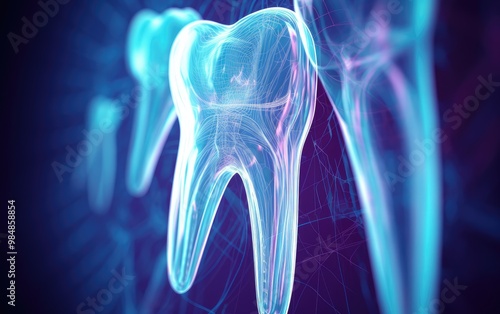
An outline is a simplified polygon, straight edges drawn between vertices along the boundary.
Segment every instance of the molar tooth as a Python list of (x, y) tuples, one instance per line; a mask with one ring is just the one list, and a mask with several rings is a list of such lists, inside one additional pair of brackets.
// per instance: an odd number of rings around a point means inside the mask
[[(182, 30), (173, 45), (170, 62), (170, 81), (173, 99), (179, 120), (181, 134), (170, 207), (167, 250), (169, 279), (173, 288), (180, 293), (187, 291), (193, 283), (220, 200), (230, 179), (237, 173), (242, 179), (247, 195), (251, 223), (256, 289), (259, 313), (287, 313), (292, 290), (296, 254), (300, 161), (302, 149), (314, 115), (317, 79), (311, 63), (314, 59), (314, 45), (308, 36), (304, 42), (298, 39), (299, 27), (303, 28), (292, 11), (280, 7), (256, 12), (229, 26), (206, 21), (192, 23)], [(312, 59), (307, 57), (306, 48)]]
[[(399, 4), (395, 2), (358, 0), (294, 0), (295, 10), (311, 31), (318, 51), (316, 68), (340, 122), (360, 196), (377, 293), (382, 313), (414, 313), (422, 306), (427, 307), (435, 296), (439, 265), (440, 232), (441, 228), (440, 195), (439, 136), (434, 133), (439, 130), (436, 116), (432, 72), (432, 30), (435, 5), (432, 0), (412, 1)], [(400, 160), (409, 158), (419, 152), (422, 160), (413, 165), (414, 173), (401, 173), (402, 167), (409, 167)]]
[(161, 15), (149, 10), (142, 10), (134, 17), (130, 27), (127, 48), (129, 69), (141, 86), (141, 95), (135, 119), (130, 148), (127, 173), (127, 187), (132, 194), (139, 196), (145, 193), (148, 189), (160, 154), (169, 132), (175, 121), (175, 110), (172, 103), (170, 88), (168, 82), (168, 64), (171, 47), (174, 40), (179, 31), (186, 25), (201, 18), (197, 12), (190, 8), (184, 9), (167, 9)]

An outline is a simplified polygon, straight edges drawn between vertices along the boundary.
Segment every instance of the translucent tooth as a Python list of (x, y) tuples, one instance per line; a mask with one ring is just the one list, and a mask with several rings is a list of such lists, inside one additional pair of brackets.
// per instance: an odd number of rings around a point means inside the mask
[(87, 167), (87, 173), (86, 177), (87, 181), (88, 199), (91, 208), (98, 212), (103, 212), (107, 211), (113, 198), (115, 181), (117, 152), (116, 154), (116, 132), (121, 122), (119, 109), (113, 101), (102, 96), (98, 96), (93, 99), (90, 105), (87, 120), (87, 124), (88, 130), (83, 131), (90, 149), (90, 152), (86, 163)]
[(313, 118), (316, 98), (316, 76), (308, 55), (314, 56), (314, 46), (309, 37), (302, 43), (298, 37), (299, 28), (303, 28), (292, 11), (280, 7), (256, 12), (229, 26), (206, 21), (195, 22), (182, 30), (173, 46), (170, 61), (170, 82), (181, 131), (180, 142), (170, 206), (167, 252), (169, 279), (173, 288), (180, 293), (187, 291), (193, 283), (220, 200), (230, 179), (236, 174), (241, 177), (247, 194), (251, 223), (257, 299), (259, 313), (286, 313), (290, 302), (295, 266), (297, 236), (299, 167), (302, 149)]
[(436, 102), (433, 87), (432, 64), (432, 33), (435, 3), (431, 0), (405, 2), (374, 0), (332, 0), (294, 0), (295, 10), (309, 28), (317, 48), (317, 71), (331, 101), (342, 128), (362, 203), (373, 272), (382, 313), (415, 313), (422, 307), (428, 307), (435, 295), (439, 264), (440, 234), (441, 229), (439, 145), (441, 141), (436, 116)]
[(128, 55), (128, 64), (131, 72), (140, 85), (140, 93), (139, 102), (135, 118), (130, 147), (127, 174), (127, 187), (133, 195), (139, 196), (145, 193), (149, 188), (158, 159), (171, 128), (175, 121), (175, 110), (172, 103), (170, 88), (168, 82), (168, 62), (172, 44), (179, 31), (186, 25), (200, 18), (199, 14), (191, 8), (184, 9), (169, 9), (160, 14), (147, 10), (140, 11), (133, 19), (129, 30), (127, 51)]

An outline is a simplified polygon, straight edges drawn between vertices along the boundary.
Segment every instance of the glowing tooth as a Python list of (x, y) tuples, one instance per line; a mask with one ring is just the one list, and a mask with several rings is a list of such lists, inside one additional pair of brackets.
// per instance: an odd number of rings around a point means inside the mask
[(181, 136), (170, 207), (167, 257), (170, 283), (175, 290), (183, 294), (193, 283), (220, 200), (230, 179), (237, 173), (242, 178), (247, 194), (251, 222), (258, 307), (261, 313), (285, 313), (288, 309), (293, 283), (297, 235), (299, 170), (301, 153), (314, 113), (316, 94), (316, 75), (305, 50), (310, 50), (309, 55), (314, 56), (314, 45), (309, 41), (301, 42), (298, 36), (299, 25), (295, 14), (288, 9), (274, 8), (255, 12), (230, 27), (207, 21), (195, 22), (181, 31), (173, 46), (170, 61), (170, 82), (181, 131)]
[(141, 86), (141, 97), (135, 117), (133, 133), (131, 140), (127, 174), (127, 187), (131, 193), (138, 196), (144, 194), (149, 187), (157, 162), (165, 141), (175, 120), (175, 110), (172, 103), (170, 88), (168, 82), (168, 62), (172, 44), (179, 31), (186, 25), (201, 18), (197, 12), (190, 8), (184, 9), (170, 9), (165, 11), (161, 15), (149, 10), (141, 11), (134, 17), (130, 27), (128, 41), (128, 62), (130, 70)]
[(90, 105), (88, 116), (88, 130), (85, 134), (90, 146), (90, 152), (86, 163), (87, 167), (87, 179), (88, 199), (91, 208), (98, 212), (103, 212), (108, 209), (113, 196), (114, 190), (116, 167), (116, 131), (120, 123), (120, 112), (115, 104), (111, 100), (100, 96), (93, 99)]
[[(317, 48), (317, 70), (340, 122), (355, 175), (362, 204), (373, 271), (381, 310), (385, 313), (414, 313), (420, 308), (429, 306), (435, 294), (439, 261), (440, 231), (440, 194), (439, 135), (434, 134), (437, 127), (433, 86), (431, 52), (434, 1), (430, 0), (400, 2), (376, 0), (345, 1), (294, 0), (295, 11), (309, 28)], [(407, 159), (414, 158), (418, 154), (421, 158), (409, 166)], [(413, 167), (413, 173), (404, 167)]]

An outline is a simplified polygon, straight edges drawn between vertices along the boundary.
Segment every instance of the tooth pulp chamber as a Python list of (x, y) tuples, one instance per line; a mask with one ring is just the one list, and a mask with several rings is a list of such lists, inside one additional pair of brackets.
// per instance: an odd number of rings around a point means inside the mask
[[(193, 283), (220, 200), (229, 181), (235, 174), (239, 174), (246, 190), (251, 221), (256, 287), (258, 305), (260, 313), (287, 313), (293, 282), (297, 236), (299, 167), (302, 149), (314, 115), (317, 81), (313, 66), (315, 55), (314, 47), (307, 28), (299, 23), (292, 11), (280, 8), (259, 11), (244, 18), (234, 25), (227, 26), (205, 21), (193, 22), (181, 31), (172, 48), (169, 73), (173, 101), (179, 120), (181, 135), (172, 193), (170, 210), (167, 254), (169, 279), (174, 289), (181, 293), (187, 291)], [(306, 34), (304, 41), (299, 40), (299, 31)]]

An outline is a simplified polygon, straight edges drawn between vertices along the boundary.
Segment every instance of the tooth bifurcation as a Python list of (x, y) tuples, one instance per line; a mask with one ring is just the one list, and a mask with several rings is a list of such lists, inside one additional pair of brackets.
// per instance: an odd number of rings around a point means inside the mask
[(160, 155), (167, 137), (176, 119), (174, 107), (172, 103), (170, 87), (168, 81), (169, 58), (172, 44), (180, 30), (186, 25), (202, 18), (197, 12), (189, 7), (184, 9), (169, 9), (160, 14), (150, 10), (143, 10), (136, 14), (130, 25), (127, 47), (127, 58), (130, 71), (140, 85), (140, 97), (137, 97), (138, 104), (131, 140), (127, 170), (127, 177), (126, 181), (128, 190), (135, 196), (141, 196), (148, 190)]
[[(169, 279), (172, 286), (179, 293), (185, 293), (193, 284), (219, 203), (230, 179), (237, 173), (241, 178), (246, 191), (251, 223), (257, 301), (259, 313), (287, 313), (294, 281), (298, 220), (299, 176), (301, 152), (314, 115), (317, 78), (313, 67), (315, 52), (314, 45), (306, 27), (298, 21), (294, 12), (279, 7), (256, 12), (229, 26), (207, 21), (200, 21), (189, 24), (179, 34), (172, 48), (169, 73), (172, 96), (180, 126), (180, 141), (171, 198), (168, 231), (167, 258)], [(299, 32), (303, 32), (305, 40), (300, 41)]]

